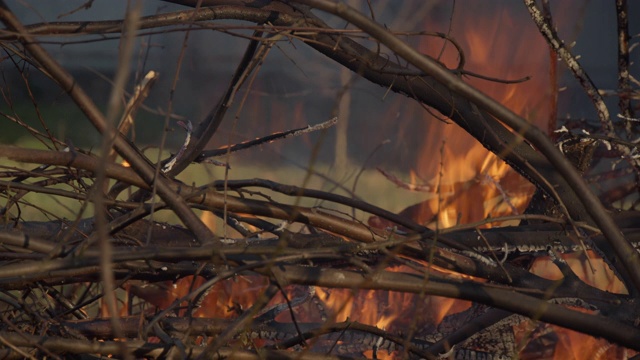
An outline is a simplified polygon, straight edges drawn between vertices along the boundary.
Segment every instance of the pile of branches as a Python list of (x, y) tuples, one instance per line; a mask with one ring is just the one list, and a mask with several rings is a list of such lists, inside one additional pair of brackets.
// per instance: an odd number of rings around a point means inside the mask
[[(553, 30), (550, 16), (544, 16), (533, 0), (524, 1), (544, 37), (580, 80), (596, 106), (601, 122), (600, 135), (573, 135), (562, 151), (539, 129), (461, 80), (458, 69), (452, 70), (418, 52), (370, 18), (343, 4), (325, 0), (259, 1), (173, 0), (192, 9), (141, 18), (132, 10), (123, 21), (66, 22), (24, 25), (2, 1), (0, 11), (2, 48), (54, 79), (104, 137), (100, 155), (94, 155), (52, 137), (51, 151), (0, 145), (1, 157), (33, 165), (2, 170), (0, 185), (6, 203), (2, 210), (5, 219), (0, 232), (1, 358), (78, 357), (204, 358), (236, 356), (246, 358), (306, 358), (357, 357), (368, 351), (376, 357), (380, 351), (421, 358), (434, 358), (453, 350), (455, 359), (485, 356), (510, 358), (520, 351), (512, 328), (527, 318), (589, 334), (630, 349), (640, 350), (640, 306), (640, 256), (634, 247), (640, 240), (640, 213), (608, 210), (582, 177), (598, 145), (605, 143), (616, 157), (625, 160), (630, 174), (639, 172), (633, 135), (638, 123), (613, 121), (599, 93)], [(259, 179), (217, 181), (199, 186), (187, 185), (174, 178), (190, 165), (233, 150), (209, 151), (204, 147), (220, 127), (236, 92), (258, 66), (276, 39), (286, 37), (298, 40), (368, 80), (419, 101), (450, 118), (535, 185), (537, 214), (524, 215), (521, 226), (478, 231), (476, 224), (435, 231), (407, 218), (351, 197)], [(182, 123), (189, 136), (177, 155), (155, 164), (124, 135), (127, 122), (147, 94), (155, 76), (151, 72), (122, 111), (119, 107), (129, 66), (119, 66), (106, 114), (63, 67), (38, 42), (50, 35), (123, 34), (122, 59), (126, 60), (135, 31), (227, 19), (259, 23), (225, 95), (196, 127)], [(427, 329), (415, 325), (396, 333), (356, 322), (328, 322), (323, 299), (317, 296), (314, 287), (390, 291), (468, 300), (474, 305)], [(232, 319), (194, 317), (214, 285), (243, 276), (265, 283), (250, 307), (236, 306)], [(29, 221), (16, 212), (23, 196), (32, 192), (75, 199), (95, 205), (95, 217), (45, 222)], [(559, 254), (587, 249), (601, 255), (628, 289), (626, 294), (614, 294), (593, 287), (579, 279)], [(342, 214), (298, 205), (299, 197), (317, 199), (357, 209), (402, 227), (377, 230)], [(371, 51), (346, 34), (338, 34), (315, 14), (319, 10), (350, 22), (388, 49), (389, 55)], [(193, 210), (202, 208), (220, 216), (243, 237), (235, 239), (211, 232)], [(565, 276), (556, 282), (535, 275), (528, 270), (532, 257), (548, 255)], [(202, 281), (166, 304), (157, 299), (171, 292), (162, 286), (195, 274)], [(621, 118), (633, 119), (632, 92), (629, 78), (620, 78)], [(295, 321), (296, 307), (313, 303), (322, 320), (315, 323)], [(148, 214), (169, 208), (185, 227), (148, 221)], [(617, 191), (600, 194), (607, 202), (637, 193), (637, 182)], [(257, 190), (289, 196), (289, 203), (249, 198)], [(544, 348), (544, 330), (532, 330), (529, 337), (539, 340), (534, 352)], [(127, 289), (128, 308), (119, 305), (116, 289)], [(628, 73), (628, 53), (621, 52), (620, 73)], [(626, 22), (620, 24), (621, 41), (629, 41)], [(627, 19), (623, 1), (619, 1), (618, 17)], [(281, 313), (291, 313), (291, 322), (276, 321)], [(304, 231), (291, 232), (288, 224), (302, 224)], [(131, 166), (125, 167), (115, 163), (116, 153)], [(389, 271), (390, 267), (401, 265), (407, 271)], [(285, 299), (278, 305), (270, 301), (278, 295)]]

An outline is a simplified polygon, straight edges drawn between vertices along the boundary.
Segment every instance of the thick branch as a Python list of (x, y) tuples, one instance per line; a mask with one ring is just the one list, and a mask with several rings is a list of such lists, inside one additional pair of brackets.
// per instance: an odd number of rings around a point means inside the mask
[(433, 279), (426, 281), (418, 276), (400, 273), (383, 271), (372, 274), (363, 274), (341, 270), (310, 268), (294, 266), (283, 266), (272, 271), (276, 272), (279, 279), (285, 279), (291, 283), (299, 284), (341, 288), (378, 289), (407, 292), (419, 294), (424, 293), (435, 295), (469, 300), (500, 308), (532, 318), (596, 336), (602, 337), (630, 348), (640, 350), (640, 334), (635, 327), (613, 322), (608, 318), (597, 315), (589, 315), (525, 295), (501, 288), (488, 288), (474, 282), (462, 282), (454, 284)]
[[(296, 1), (334, 14), (352, 23), (368, 33), (406, 60), (432, 77), (452, 92), (462, 96), (488, 112), (523, 136), (541, 152), (562, 176), (568, 185), (565, 190), (575, 194), (590, 217), (584, 215), (580, 220), (595, 222), (603, 232), (605, 236), (611, 243), (622, 264), (631, 277), (635, 290), (640, 290), (640, 256), (623, 236), (611, 217), (576, 169), (558, 150), (544, 133), (513, 112), (489, 97), (467, 84), (436, 62), (420, 53), (392, 34), (388, 30), (351, 8), (342, 3), (338, 3), (322, 0), (298, 0)], [(490, 149), (498, 155), (502, 155), (494, 149)]]
[[(211, 359), (226, 359), (230, 358), (242, 360), (324, 360), (350, 360), (350, 357), (323, 355), (308, 352), (303, 353), (275, 350), (261, 349), (259, 353), (225, 347), (214, 353), (205, 353), (200, 345), (188, 347), (181, 345), (152, 343), (139, 340), (130, 340), (125, 342), (126, 353), (130, 352), (135, 356), (142, 358), (161, 359), (167, 358), (168, 354), (182, 355), (190, 358), (204, 354)], [(3, 348), (0, 353), (4, 357), (14, 355), (24, 356), (25, 354), (16, 353), (15, 347), (34, 349), (44, 349), (55, 354), (97, 354), (122, 356), (125, 354), (121, 341), (92, 341), (32, 335), (22, 333), (0, 332), (0, 340), (14, 346), (14, 350)]]
[[(547, 160), (484, 111), (474, 106), (464, 97), (452, 92), (432, 77), (401, 76), (407, 69), (369, 50), (343, 35), (332, 35), (332, 29), (308, 12), (305, 16), (307, 23), (305, 29), (311, 27), (316, 33), (304, 32), (295, 36), (339, 63), (375, 83), (401, 93), (431, 106), (452, 119), (489, 149), (501, 157), (528, 179), (551, 195), (557, 193), (573, 218), (589, 222), (590, 218), (574, 191)], [(197, 11), (189, 11), (157, 15), (141, 19), (141, 27), (146, 28), (171, 25), (189, 17), (197, 21), (221, 19), (233, 19), (250, 21), (258, 23), (268, 21), (277, 26), (289, 26), (298, 23), (301, 15), (291, 8), (276, 2), (261, 2), (235, 1), (243, 6), (221, 6), (221, 1), (205, 0), (202, 6), (216, 6), (212, 8), (202, 8)], [(61, 34), (119, 32), (121, 25), (118, 21), (101, 22), (52, 23), (44, 25), (34, 25), (30, 27), (35, 33), (42, 33), (46, 30)], [(174, 2), (189, 6), (195, 6), (198, 2), (174, 0)], [(320, 31), (326, 28), (326, 34)]]

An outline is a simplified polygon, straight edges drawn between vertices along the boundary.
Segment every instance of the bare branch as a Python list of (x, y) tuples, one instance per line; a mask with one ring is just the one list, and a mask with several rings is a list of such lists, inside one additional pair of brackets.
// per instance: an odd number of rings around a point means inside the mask
[(132, 167), (138, 171), (148, 184), (156, 183), (159, 195), (169, 204), (184, 223), (193, 230), (199, 240), (204, 242), (214, 237), (207, 227), (192, 212), (181, 197), (169, 189), (165, 179), (155, 177), (154, 169), (146, 158), (133, 146), (122, 137), (109, 129), (105, 118), (88, 95), (82, 89), (68, 72), (61, 67), (32, 37), (4, 3), (0, 1), (0, 19), (11, 29), (21, 34), (21, 40), (25, 46), (38, 61), (55, 79), (63, 90), (68, 93), (97, 129), (107, 138), (113, 138), (116, 151), (126, 159)]

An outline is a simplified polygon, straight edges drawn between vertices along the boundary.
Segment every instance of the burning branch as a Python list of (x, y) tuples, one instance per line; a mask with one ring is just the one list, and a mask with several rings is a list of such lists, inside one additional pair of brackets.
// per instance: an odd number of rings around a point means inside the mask
[[(132, 167), (126, 168), (69, 146), (69, 152), (0, 145), (0, 157), (39, 165), (31, 172), (12, 165), (0, 171), (0, 188), (7, 199), (0, 231), (0, 298), (6, 309), (0, 335), (3, 355), (20, 356), (94, 353), (152, 358), (170, 357), (329, 358), (402, 356), (437, 357), (518, 356), (518, 326), (533, 319), (594, 335), (640, 352), (637, 297), (640, 284), (638, 213), (608, 214), (580, 176), (588, 167), (570, 163), (538, 129), (461, 80), (463, 59), (454, 71), (427, 57), (375, 22), (374, 11), (368, 17), (345, 5), (322, 0), (279, 2), (174, 0), (197, 10), (156, 15), (135, 20), (142, 30), (183, 23), (189, 29), (206, 20), (235, 19), (256, 22), (249, 43), (224, 94), (194, 130), (189, 122), (178, 123), (188, 131), (183, 145), (173, 158), (153, 165), (136, 146), (107, 124), (115, 115), (116, 104), (105, 117), (79, 84), (38, 44), (36, 34), (122, 33), (124, 21), (22, 25), (8, 8), (0, 1), (0, 18), (10, 31), (0, 39), (18, 41), (84, 112), (86, 116)], [(216, 150), (203, 150), (219, 129), (240, 88), (253, 79), (276, 39), (300, 40), (364, 78), (423, 103), (447, 115), (566, 209), (566, 217), (529, 214), (484, 219), (447, 228), (429, 229), (412, 213), (394, 214), (358, 197), (260, 179), (206, 180), (188, 185), (175, 179), (192, 162), (333, 126), (336, 118), (317, 125), (280, 132)], [(98, 204), (98, 215), (79, 212), (74, 220), (29, 221), (22, 208), (39, 206), (25, 197), (30, 193), (49, 194), (58, 199), (81, 200), (83, 211), (90, 201)], [(566, 259), (568, 253), (584, 257), (585, 250), (593, 263), (598, 254), (604, 256), (600, 272), (617, 279), (616, 290), (598, 288)], [(456, 197), (479, 201), (468, 188), (486, 184), (517, 213), (516, 205), (508, 202), (506, 188), (486, 171), (450, 188)], [(350, 31), (333, 29), (310, 11), (320, 9), (358, 26), (376, 42), (376, 52), (358, 43), (366, 40)], [(237, 230), (214, 235), (199, 219), (193, 209), (213, 212)], [(129, 103), (121, 118), (129, 125), (155, 77), (150, 76)], [(180, 218), (187, 228), (156, 222), (146, 216), (165, 208)], [(355, 210), (376, 216), (403, 231), (385, 231), (367, 226)], [(408, 184), (390, 173), (379, 169), (386, 178), (404, 189), (434, 192), (428, 185)], [(478, 230), (482, 226), (493, 222), (536, 219), (536, 224)], [(588, 141), (624, 146), (635, 158), (635, 143), (594, 136)], [(542, 324), (525, 333), (533, 343), (550, 329)], [(559, 279), (537, 272), (540, 267), (558, 269)], [(103, 197), (101, 184), (113, 180), (118, 182)], [(112, 298), (108, 320), (101, 300)], [(365, 307), (373, 307), (374, 319), (364, 319)], [(120, 195), (127, 187), (138, 191), (128, 197)], [(117, 70), (120, 84), (128, 67)], [(98, 282), (109, 273), (111, 286)], [(431, 305), (446, 301), (453, 309)], [(403, 304), (404, 309), (390, 310), (395, 303)], [(322, 201), (322, 207), (304, 204)], [(350, 218), (344, 208), (355, 209)], [(461, 52), (455, 40), (445, 36)], [(154, 186), (161, 197), (154, 199)]]

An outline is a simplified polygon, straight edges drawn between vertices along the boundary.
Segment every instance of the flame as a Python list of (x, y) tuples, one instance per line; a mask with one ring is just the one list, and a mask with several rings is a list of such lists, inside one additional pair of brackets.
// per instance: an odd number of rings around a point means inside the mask
[[(462, 46), (466, 60), (465, 69), (477, 73), (504, 79), (515, 79), (532, 76), (530, 80), (517, 84), (505, 84), (466, 77), (466, 81), (502, 104), (541, 127), (546, 128), (546, 116), (549, 112), (549, 101), (551, 94), (551, 86), (548, 81), (549, 59), (547, 46), (538, 34), (534, 26), (524, 19), (522, 14), (514, 15), (509, 7), (482, 2), (457, 6), (451, 34)], [(437, 215), (438, 227), (449, 227), (457, 224), (478, 221), (490, 216), (494, 217), (522, 213), (535, 189), (531, 185), (464, 131), (455, 125), (444, 125), (425, 113), (429, 125), (428, 140), (422, 146), (420, 160), (416, 167), (416, 177), (429, 178), (431, 183), (439, 188), (439, 192), (423, 208), (424, 213), (418, 216), (419, 220), (427, 221)], [(455, 68), (460, 60), (454, 47), (436, 38), (424, 37), (420, 45), (420, 50), (436, 58), (450, 68)], [(446, 30), (449, 24), (441, 24), (442, 14), (425, 22), (430, 31), (441, 27)], [(456, 24), (456, 19), (463, 19)], [(444, 139), (444, 144), (437, 139)]]
[[(558, 254), (562, 259), (566, 261), (576, 275), (584, 282), (589, 285), (604, 291), (621, 294), (626, 294), (628, 293), (623, 283), (617, 278), (615, 274), (602, 258), (593, 251), (589, 250), (585, 253), (581, 252), (562, 254)], [(535, 260), (530, 270), (537, 275), (553, 280), (561, 279), (563, 276), (559, 269), (554, 265), (550, 259), (542, 257)]]
[(559, 340), (555, 350), (554, 359), (561, 360), (602, 359), (623, 358), (615, 355), (620, 349), (604, 340), (585, 335), (577, 332), (554, 326)]
[[(420, 160), (410, 174), (410, 184), (423, 184), (426, 178), (434, 190), (431, 199), (414, 207), (409, 216), (423, 224), (435, 218), (439, 227), (443, 228), (493, 217), (520, 213), (525, 209), (534, 187), (457, 126), (444, 124), (423, 113), (429, 124), (427, 139), (419, 148)], [(462, 45), (467, 60), (466, 69), (480, 74), (507, 79), (514, 79), (532, 75), (532, 80), (519, 84), (503, 84), (465, 77), (466, 81), (504, 105), (542, 128), (547, 129), (545, 116), (550, 113), (551, 85), (548, 81), (549, 55), (547, 47), (528, 18), (511, 14), (507, 8), (490, 2), (470, 2), (456, 8), (451, 35)], [(391, 331), (413, 329), (413, 325), (438, 324), (446, 316), (469, 308), (469, 302), (431, 296), (372, 290), (316, 288), (316, 293), (326, 308), (330, 322), (357, 321)], [(256, 300), (267, 284), (259, 277), (239, 276), (234, 279), (218, 283), (207, 294), (195, 315), (205, 317), (236, 317), (240, 311), (248, 309)], [(595, 354), (603, 358), (610, 357), (612, 349), (606, 342), (556, 327), (559, 340), (555, 353), (555, 359), (578, 359), (589, 358)], [(452, 46), (448, 45), (440, 57), (443, 41), (432, 38), (424, 38), (419, 45), (421, 51), (435, 57), (452, 69), (458, 61)], [(577, 273), (583, 280), (609, 291), (623, 291), (611, 279), (616, 278), (608, 272), (608, 266), (597, 267), (596, 276), (587, 270)], [(179, 280), (171, 286), (162, 305), (167, 306), (204, 282), (201, 278), (192, 277)], [(305, 306), (293, 309), (297, 321), (325, 321), (318, 318), (317, 310)], [(447, 32), (448, 24), (440, 24), (441, 29), (434, 29), (442, 19), (441, 13), (425, 21), (425, 30)], [(271, 107), (273, 121), (280, 121), (282, 109), (277, 101)], [(535, 264), (533, 271), (543, 273), (540, 269), (556, 268), (541, 260)], [(305, 119), (301, 101), (294, 110), (294, 119)], [(287, 322), (292, 321), (290, 312), (285, 311), (276, 317), (278, 321)], [(573, 267), (584, 267), (584, 260), (578, 257), (572, 260), (567, 256)], [(282, 304), (285, 298), (280, 293), (270, 304)], [(408, 268), (401, 266), (387, 269), (393, 271), (413, 272)], [(287, 297), (293, 297), (296, 288), (286, 287)], [(376, 354), (377, 358), (386, 358), (394, 356), (385, 352)], [(394, 104), (391, 111), (399, 113), (402, 105)], [(409, 137), (414, 134), (409, 129), (400, 129)], [(549, 277), (558, 276), (552, 272), (543, 272)], [(259, 113), (260, 106), (248, 107)], [(269, 129), (255, 129), (259, 132), (269, 132)], [(446, 139), (444, 145), (437, 139)]]
[(208, 211), (203, 211), (200, 217), (200, 218), (207, 228), (213, 232), (211, 233), (215, 233), (217, 226), (216, 224), (217, 218), (212, 212)]
[[(525, 359), (536, 359), (541, 358), (559, 360), (608, 359), (625, 359), (629, 358), (635, 354), (635, 352), (612, 344), (607, 341), (554, 325), (550, 325), (540, 324), (533, 321), (527, 321), (514, 327), (517, 341), (521, 342), (528, 339), (532, 334), (532, 330), (538, 326), (546, 327), (539, 335), (552, 334), (556, 341), (551, 344), (554, 347), (551, 349), (547, 346), (549, 341), (540, 343), (536, 346), (529, 349), (523, 349), (520, 358)], [(579, 308), (572, 308), (572, 310), (587, 313), (592, 313), (591, 311)]]
[[(195, 312), (195, 316), (200, 317), (227, 318), (234, 318), (244, 311), (249, 309), (268, 285), (268, 280), (263, 277), (257, 276), (236, 276), (235, 278), (219, 282), (213, 286), (209, 292), (204, 298), (199, 309)], [(205, 281), (201, 277), (195, 284), (199, 285)]]
[[(375, 326), (392, 332), (397, 331), (405, 332), (409, 328), (416, 328), (412, 322), (417, 320), (418, 326), (423, 328), (425, 324), (437, 325), (449, 313), (462, 311), (470, 307), (470, 302), (442, 297), (388, 291), (368, 290), (332, 289), (317, 288), (316, 292), (327, 308), (331, 313), (331, 320), (335, 322), (354, 321)], [(416, 273), (416, 271), (406, 266), (401, 265), (391, 267), (384, 270), (399, 272)], [(440, 268), (432, 267), (432, 272), (443, 273)]]
[(421, 180), (413, 169), (411, 169), (410, 172), (410, 177), (409, 184), (414, 187), (418, 184), (422, 182), (422, 180)]

